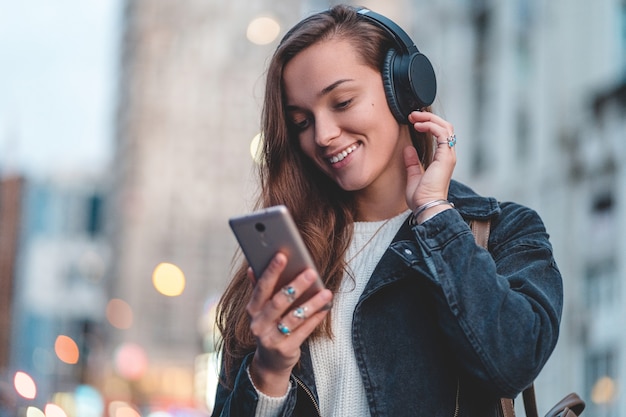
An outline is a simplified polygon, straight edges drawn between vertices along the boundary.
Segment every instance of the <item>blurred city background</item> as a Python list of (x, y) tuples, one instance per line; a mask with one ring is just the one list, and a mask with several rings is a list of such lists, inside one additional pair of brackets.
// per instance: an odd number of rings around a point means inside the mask
[[(257, 134), (266, 63), (282, 34), (302, 17), (337, 2), (316, 0), (55, 0), (0, 0), (0, 417), (157, 417), (208, 416), (216, 383), (214, 307), (229, 278), (236, 244), (227, 226), (228, 217), (248, 211), (255, 196), (252, 151)], [(354, 1), (391, 17), (407, 31), (433, 63), (440, 85), (434, 109), (454, 124), (459, 141), (456, 177), (483, 193), (535, 207), (546, 223), (565, 282), (565, 305), (560, 342), (536, 383), (540, 415), (567, 393), (576, 391), (588, 402), (587, 416), (626, 417), (626, 145), (626, 0), (438, 0)]]

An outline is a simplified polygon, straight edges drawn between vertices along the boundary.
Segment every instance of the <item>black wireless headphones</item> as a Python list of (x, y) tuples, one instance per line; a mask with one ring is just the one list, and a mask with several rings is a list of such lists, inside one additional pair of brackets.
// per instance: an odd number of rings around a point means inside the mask
[(436, 94), (436, 80), (434, 70), (428, 58), (420, 52), (406, 32), (391, 20), (368, 9), (362, 8), (357, 11), (359, 15), (387, 32), (394, 41), (398, 50), (390, 48), (386, 56), (383, 67), (381, 70), (385, 92), (390, 109), (398, 122), (408, 124), (407, 116), (413, 111), (421, 109), (432, 104)]

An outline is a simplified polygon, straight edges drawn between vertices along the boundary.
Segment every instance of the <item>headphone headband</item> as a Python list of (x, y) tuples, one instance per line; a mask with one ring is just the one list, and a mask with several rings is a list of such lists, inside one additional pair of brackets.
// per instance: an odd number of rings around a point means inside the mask
[(365, 8), (362, 8), (356, 11), (360, 15), (373, 22), (377, 26), (385, 30), (394, 40), (397, 46), (401, 48), (403, 54), (408, 54), (419, 51), (417, 47), (408, 34), (398, 25), (390, 19), (382, 15)]

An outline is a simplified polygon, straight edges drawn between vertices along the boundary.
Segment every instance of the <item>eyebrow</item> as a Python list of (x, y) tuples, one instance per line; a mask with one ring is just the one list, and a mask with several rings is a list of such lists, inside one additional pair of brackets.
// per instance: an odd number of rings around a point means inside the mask
[[(320, 97), (330, 93), (331, 92), (335, 89), (342, 84), (346, 82), (355, 81), (352, 79), (341, 79), (334, 82), (326, 87), (322, 89), (318, 95)], [(297, 110), (299, 106), (291, 105), (287, 105), (286, 108), (288, 111)]]
[(341, 79), (334, 82), (320, 91), (319, 96), (321, 96), (325, 95), (329, 93), (340, 85), (344, 83), (350, 81), (354, 81), (351, 79)]

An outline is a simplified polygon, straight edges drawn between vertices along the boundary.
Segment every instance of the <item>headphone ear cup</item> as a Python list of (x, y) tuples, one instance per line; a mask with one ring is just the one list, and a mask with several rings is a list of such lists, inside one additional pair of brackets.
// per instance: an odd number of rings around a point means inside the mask
[(392, 113), (398, 122), (401, 123), (407, 124), (408, 120), (401, 110), (401, 107), (396, 94), (394, 82), (394, 71), (393, 66), (397, 55), (395, 50), (392, 48), (387, 52), (381, 72), (383, 81), (383, 86), (389, 107)]

